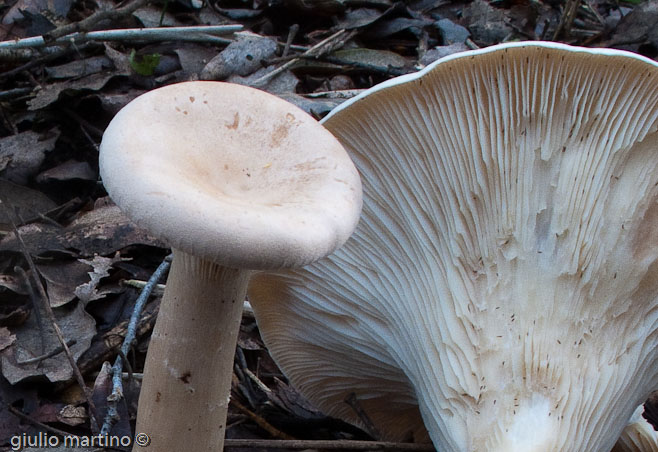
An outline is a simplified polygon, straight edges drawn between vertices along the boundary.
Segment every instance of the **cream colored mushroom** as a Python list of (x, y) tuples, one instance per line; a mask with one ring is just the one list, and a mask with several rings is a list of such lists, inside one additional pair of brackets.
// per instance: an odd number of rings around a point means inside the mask
[(621, 436), (614, 447), (611, 452), (658, 452), (658, 435), (653, 426), (641, 415), (644, 411), (644, 407), (640, 405), (635, 411), (628, 423)]
[(156, 326), (149, 346), (137, 420), (136, 432), (149, 435), (151, 444), (133, 449), (153, 452), (222, 450), (236, 341), (247, 281), (255, 270), (302, 266), (332, 252), (346, 240), (357, 224), (361, 203), (360, 178), (344, 149), (333, 136), (307, 114), (279, 98), (248, 87), (215, 82), (188, 82), (157, 89), (138, 97), (119, 112), (105, 131), (100, 150), (100, 170), (107, 192), (131, 219), (174, 247), (174, 257)]
[(253, 280), (248, 293), (268, 348), (291, 382), (326, 412), (359, 425), (360, 419), (343, 400), (353, 391), (368, 417), (389, 440), (422, 439), (425, 429), (440, 452), (610, 452), (633, 413), (658, 382), (658, 63), (623, 51), (578, 48), (549, 43), (512, 43), (447, 57), (418, 73), (387, 81), (337, 108), (323, 123), (348, 150), (363, 178), (364, 209), (357, 231), (340, 251), (302, 270), (262, 274)]

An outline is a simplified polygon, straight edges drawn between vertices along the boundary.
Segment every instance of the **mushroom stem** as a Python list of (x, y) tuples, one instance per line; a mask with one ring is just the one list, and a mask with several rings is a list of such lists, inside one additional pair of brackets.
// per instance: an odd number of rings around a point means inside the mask
[(146, 447), (134, 446), (133, 451), (159, 452), (188, 450), (195, 451), (222, 451), (232, 375), (233, 360), (244, 298), (251, 271), (220, 266), (176, 249), (165, 292), (147, 354), (142, 389), (139, 399), (136, 432), (148, 435), (151, 443)]

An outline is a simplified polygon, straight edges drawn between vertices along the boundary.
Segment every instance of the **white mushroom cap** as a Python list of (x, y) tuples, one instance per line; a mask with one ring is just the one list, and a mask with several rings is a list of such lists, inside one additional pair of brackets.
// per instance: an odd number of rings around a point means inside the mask
[(150, 91), (134, 100), (119, 112), (107, 128), (101, 146), (100, 167), (105, 186), (112, 199), (138, 224), (176, 248), (222, 265), (254, 269), (276, 268), (303, 265), (329, 253), (341, 245), (349, 236), (358, 220), (361, 204), (361, 191), (358, 173), (342, 147), (334, 137), (305, 112), (274, 96), (252, 88), (219, 82), (185, 82)]
[(387, 438), (400, 439), (419, 433), (420, 415), (437, 450), (461, 451), (586, 452), (610, 450), (636, 408), (656, 386), (658, 370), (658, 63), (623, 51), (584, 49), (548, 43), (515, 43), (447, 57), (419, 73), (389, 81), (338, 108), (323, 123), (348, 150), (361, 174), (364, 188), (363, 215), (355, 233), (337, 253), (302, 270), (256, 276), (248, 293), (267, 346), (285, 373), (303, 394), (329, 413), (359, 424), (359, 418), (341, 401), (353, 391), (369, 416)]

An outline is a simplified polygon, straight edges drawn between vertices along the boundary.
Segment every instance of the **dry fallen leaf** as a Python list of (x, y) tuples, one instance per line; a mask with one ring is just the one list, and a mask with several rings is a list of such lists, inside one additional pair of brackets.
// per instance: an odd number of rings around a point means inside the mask
[(46, 283), (47, 294), (52, 307), (59, 307), (69, 302), (74, 300), (77, 294), (75, 292), (78, 287), (89, 282), (89, 275), (90, 265), (82, 261), (77, 261), (58, 260), (56, 261), (42, 264), (38, 264), (38, 269)]
[(31, 131), (22, 132), (16, 135), (0, 138), (0, 175), (4, 179), (19, 184), (24, 185), (30, 177), (36, 173), (44, 160), (46, 152), (53, 150), (56, 141), (60, 135), (58, 128), (53, 128), (47, 134), (42, 134)]
[[(54, 332), (52, 325), (48, 324), (45, 313), (41, 312), (43, 331), (40, 330), (35, 313), (32, 313), (24, 324), (12, 330), (16, 337), (16, 342), (1, 353), (2, 373), (10, 383), (14, 384), (30, 377), (45, 376), (49, 381), (54, 382), (69, 380), (72, 375), (72, 370), (65, 353), (59, 353), (54, 356), (41, 361), (24, 364), (20, 363), (43, 355), (59, 348), (60, 344)], [(78, 303), (72, 308), (67, 307), (54, 310), (56, 319), (66, 341), (75, 340), (74, 344), (69, 347), (74, 358), (79, 358), (82, 353), (87, 350), (96, 331), (95, 320), (85, 311), (82, 303)], [(42, 345), (42, 335), (44, 340)]]
[(57, 416), (58, 421), (71, 426), (75, 426), (84, 424), (88, 419), (87, 413), (85, 407), (70, 405), (65, 405), (59, 412)]
[(92, 259), (79, 259), (79, 262), (86, 264), (92, 267), (93, 271), (87, 273), (91, 279), (87, 282), (78, 286), (73, 293), (85, 304), (93, 300), (103, 298), (107, 292), (103, 291), (99, 291), (98, 286), (102, 278), (109, 276), (109, 269), (117, 262), (128, 260), (121, 258), (118, 252), (111, 258), (96, 256)]
[[(95, 255), (106, 255), (111, 254), (129, 245), (142, 244), (164, 247), (164, 244), (136, 226), (113, 204), (105, 205), (99, 202), (99, 207), (83, 214), (65, 228), (60, 228), (51, 224), (31, 224), (20, 227), (19, 232), (31, 254), (38, 255), (45, 253), (63, 253), (80, 257), (91, 257)], [(13, 233), (0, 240), (0, 251), (10, 251), (21, 253), (21, 248)]]

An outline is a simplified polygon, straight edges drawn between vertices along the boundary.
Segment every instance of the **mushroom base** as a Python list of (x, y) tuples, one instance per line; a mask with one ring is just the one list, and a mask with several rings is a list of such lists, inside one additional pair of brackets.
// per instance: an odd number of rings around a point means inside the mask
[(157, 321), (148, 350), (138, 409), (136, 433), (148, 434), (151, 443), (146, 447), (134, 446), (133, 451), (166, 452), (175, 451), (221, 451), (223, 446), (235, 348), (245, 294), (250, 271), (223, 267), (176, 250)]

